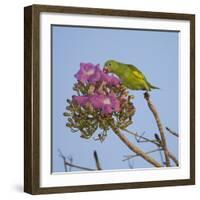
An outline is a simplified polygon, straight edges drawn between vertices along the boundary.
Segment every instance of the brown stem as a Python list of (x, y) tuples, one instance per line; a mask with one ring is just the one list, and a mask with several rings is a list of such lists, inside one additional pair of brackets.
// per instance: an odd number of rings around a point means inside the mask
[(164, 133), (160, 118), (159, 117), (158, 113), (155, 107), (152, 103), (150, 99), (150, 96), (148, 92), (145, 92), (144, 95), (144, 97), (146, 100), (149, 108), (152, 112), (157, 124), (157, 126), (159, 130), (162, 143), (162, 145), (164, 152), (166, 162), (166, 166), (169, 167), (170, 165), (169, 153), (167, 148), (167, 144)]
[(177, 167), (178, 165), (179, 167), (179, 163), (176, 157), (168, 150), (168, 154), (171, 159), (173, 160)]
[(80, 169), (90, 171), (95, 171), (95, 169), (91, 169), (91, 168), (84, 167), (70, 163), (66, 161), (65, 162), (64, 164), (68, 166), (74, 167)]
[(95, 171), (95, 169), (90, 169), (92, 168), (83, 167), (75, 164), (69, 163), (71, 162), (66, 161), (66, 158), (62, 153), (60, 149), (57, 151), (59, 152), (59, 156), (63, 159), (64, 166), (65, 168), (65, 172), (69, 171), (67, 170), (67, 166), (68, 166), (80, 169), (90, 171)]
[[(128, 155), (124, 156), (125, 158), (121, 161), (126, 161), (139, 156), (140, 155), (137, 154), (133, 155)], [(162, 150), (160, 149), (156, 149), (146, 152), (145, 153), (145, 154), (149, 154), (154, 153)]]
[(66, 158), (62, 153), (59, 148), (58, 152), (59, 150), (59, 155), (63, 160), (65, 172), (67, 172), (68, 171), (67, 166), (66, 164), (65, 166)]
[(113, 131), (120, 139), (124, 144), (126, 144), (127, 147), (135, 153), (139, 155), (145, 160), (153, 165), (153, 166), (158, 167), (162, 167), (162, 165), (155, 160), (144, 152), (139, 148), (135, 145), (130, 142), (120, 131), (120, 130), (116, 128), (113, 126), (111, 126)]
[(166, 130), (173, 135), (177, 137), (179, 137), (179, 135), (175, 132), (170, 129), (171, 128), (166, 127)]
[(137, 132), (133, 132), (126, 129), (123, 129), (124, 131), (130, 134), (135, 136), (137, 138), (143, 139), (144, 141), (153, 143), (154, 144), (158, 146), (160, 146), (160, 144), (154, 140), (152, 140), (143, 136), (138, 134)]
[[(130, 134), (135, 136), (136, 137), (140, 138), (147, 142), (151, 142), (152, 144), (156, 144), (155, 145), (160, 147), (160, 143), (159, 143), (154, 140), (152, 140), (146, 137), (140, 135), (136, 132), (133, 132), (129, 130), (125, 129), (122, 130)], [(176, 157), (168, 150), (168, 154), (170, 158), (176, 165), (177, 166), (179, 166), (179, 163)]]
[(96, 151), (93, 152), (95, 153), (93, 153), (96, 166), (97, 170), (102, 170), (101, 165), (99, 160), (98, 155)]

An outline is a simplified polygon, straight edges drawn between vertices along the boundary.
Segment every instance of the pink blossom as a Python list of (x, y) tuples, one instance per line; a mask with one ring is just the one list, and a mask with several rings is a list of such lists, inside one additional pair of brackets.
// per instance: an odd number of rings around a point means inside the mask
[(105, 81), (108, 85), (115, 86), (119, 84), (120, 84), (120, 80), (116, 77), (112, 75), (108, 75), (107, 73), (103, 72), (101, 74), (101, 81)]
[(114, 93), (110, 93), (112, 94), (105, 95), (99, 94), (95, 94), (88, 96), (73, 96), (72, 99), (81, 106), (84, 106), (89, 103), (90, 104), (91, 104), (94, 109), (101, 109), (101, 111), (105, 114), (111, 114), (113, 112), (119, 112), (120, 110), (120, 102), (117, 98)]
[(95, 65), (94, 65), (91, 63), (80, 63), (80, 69), (75, 75), (76, 79), (83, 83), (89, 82), (90, 83), (94, 83), (100, 80), (101, 76), (101, 71), (99, 67), (99, 64)]
[(81, 82), (84, 83), (95, 83), (99, 81), (103, 81), (106, 82), (107, 85), (116, 86), (120, 83), (120, 80), (116, 77), (112, 75), (109, 75), (99, 68), (99, 64), (95, 65), (91, 63), (80, 63), (80, 67), (79, 71), (75, 74), (76, 79)]
[(113, 112), (119, 112), (120, 110), (120, 103), (116, 96), (113, 94), (105, 95), (99, 94), (95, 94), (91, 96), (89, 97), (91, 98), (89, 98), (92, 105), (95, 109), (101, 109), (104, 114), (111, 114)]
[(72, 96), (72, 100), (79, 104), (81, 106), (85, 106), (87, 103), (89, 99), (88, 96)]

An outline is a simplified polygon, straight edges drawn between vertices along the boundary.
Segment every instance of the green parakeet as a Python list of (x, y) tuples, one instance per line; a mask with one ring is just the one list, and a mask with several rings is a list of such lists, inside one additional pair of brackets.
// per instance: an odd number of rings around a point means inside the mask
[(104, 71), (112, 73), (118, 76), (120, 79), (123, 85), (132, 90), (142, 90), (151, 91), (151, 89), (159, 89), (159, 88), (154, 86), (149, 83), (143, 73), (133, 65), (129, 64), (120, 63), (120, 62), (113, 60), (109, 60), (105, 62), (104, 67)]

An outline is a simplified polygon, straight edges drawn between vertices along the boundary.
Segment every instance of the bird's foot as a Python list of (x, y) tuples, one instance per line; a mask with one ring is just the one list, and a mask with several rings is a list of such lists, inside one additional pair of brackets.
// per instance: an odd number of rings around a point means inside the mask
[(144, 94), (144, 97), (147, 101), (148, 99), (149, 101), (150, 95), (147, 90)]

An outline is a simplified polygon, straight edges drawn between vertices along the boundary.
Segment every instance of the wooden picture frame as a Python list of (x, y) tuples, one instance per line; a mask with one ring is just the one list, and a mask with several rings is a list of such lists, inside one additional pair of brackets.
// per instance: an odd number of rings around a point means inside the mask
[[(75, 192), (92, 191), (105, 190), (138, 188), (185, 185), (190, 185), (195, 184), (195, 16), (191, 14), (165, 13), (161, 12), (134, 11), (90, 8), (68, 7), (60, 6), (38, 5), (33, 5), (31, 6), (25, 7), (24, 12), (24, 191), (31, 194), (41, 194), (54, 193)], [(189, 30), (189, 50), (190, 80), (188, 80), (190, 87), (190, 107), (189, 114), (190, 124), (189, 143), (190, 147), (189, 152), (189, 178), (184, 178), (169, 180), (165, 180), (133, 182), (106, 183), (98, 184), (62, 186), (58, 185), (53, 187), (41, 187), (41, 152), (40, 152), (42, 143), (40, 138), (41, 124), (40, 118), (41, 110), (40, 98), (41, 92), (41, 76), (40, 78), (41, 62), (40, 45), (41, 39), (40, 35), (41, 23), (40, 19), (41, 13), (55, 13), (60, 15), (69, 14), (77, 14), (80, 16), (89, 15), (90, 17), (97, 16), (108, 16), (113, 18), (118, 17), (130, 19), (135, 18), (161, 20), (170, 20), (188, 22), (190, 27)]]

